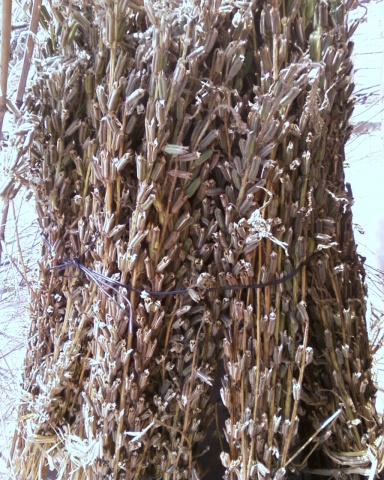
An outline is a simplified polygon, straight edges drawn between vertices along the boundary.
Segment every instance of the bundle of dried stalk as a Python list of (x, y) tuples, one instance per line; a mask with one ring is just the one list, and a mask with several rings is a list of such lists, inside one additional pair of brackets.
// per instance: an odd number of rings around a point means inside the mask
[(222, 451), (208, 454), (222, 458), (224, 479), (285, 478), (293, 472), (310, 472), (331, 477), (337, 471), (352, 479), (382, 471), (381, 425), (374, 412), (374, 387), (370, 373), (371, 354), (366, 331), (364, 270), (356, 252), (351, 223), (352, 194), (343, 177), (344, 144), (349, 134), (353, 91), (350, 37), (355, 27), (347, 28), (345, 19), (353, 0), (207, 1), (96, 0), (88, 2), (69, 0), (41, 8), (40, 23), (50, 33), (36, 60), (37, 77), (24, 101), (13, 178), (33, 189), (43, 238), (40, 284), (31, 301), (31, 329), (24, 375), (24, 391), (13, 448), (13, 467), (18, 479), (46, 478), (49, 470), (64, 479), (175, 479), (222, 478), (220, 472), (202, 471), (199, 460), (214, 412), (212, 392), (217, 384), (227, 414), (218, 430)]

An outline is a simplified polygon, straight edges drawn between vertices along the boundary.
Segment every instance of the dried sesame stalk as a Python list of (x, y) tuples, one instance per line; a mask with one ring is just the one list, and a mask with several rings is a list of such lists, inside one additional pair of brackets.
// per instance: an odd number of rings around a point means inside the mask
[(8, 66), (10, 55), (11, 28), (12, 8), (12, 0), (6, 0), (2, 3), (1, 18), (2, 16), (1, 31), (1, 66), (2, 64), (0, 83), (1, 87), (0, 106), (0, 141), (3, 137), (2, 131), (4, 116), (6, 112), (7, 87), (8, 79)]
[[(25, 400), (21, 408), (12, 459), (18, 478), (38, 478), (37, 469), (52, 465), (63, 478), (190, 479), (217, 475), (226, 479), (283, 478), (292, 472), (331, 469), (348, 451), (353, 465), (368, 467), (370, 450), (381, 431), (374, 412), (374, 388), (370, 374), (370, 353), (365, 324), (363, 269), (356, 254), (351, 221), (351, 195), (343, 175), (343, 146), (349, 133), (348, 120), (352, 110), (351, 49), (345, 15), (352, 2), (214, 2), (94, 1), (91, 6), (75, 0), (56, 4), (43, 13), (49, 29), (35, 79), (23, 107), (25, 121), (33, 118), (12, 174), (34, 191), (41, 229), (45, 239), (40, 267), (41, 283), (32, 300), (32, 325), (24, 377)], [(211, 437), (215, 397), (225, 408), (218, 416), (219, 441)], [(317, 436), (325, 424), (324, 441), (301, 450), (300, 443)], [(211, 464), (220, 457), (223, 471)]]

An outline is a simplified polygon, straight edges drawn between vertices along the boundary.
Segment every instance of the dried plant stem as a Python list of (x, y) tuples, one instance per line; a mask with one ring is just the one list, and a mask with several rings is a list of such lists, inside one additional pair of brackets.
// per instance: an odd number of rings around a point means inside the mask
[[(338, 385), (341, 393), (342, 398), (348, 398), (346, 391), (346, 389), (342, 375), (340, 375), (340, 368), (338, 363), (336, 357), (334, 350), (330, 348), (329, 353), (331, 357), (333, 367), (339, 375), (339, 379), (340, 385)], [(346, 416), (351, 421), (353, 420), (354, 416), (350, 406), (349, 402), (345, 404)], [(356, 426), (352, 425), (352, 429), (356, 438), (357, 444), (361, 447), (360, 440)], [(329, 326), (325, 318), (325, 315), (321, 315), (324, 323), (324, 327), (326, 330)]]
[(337, 418), (342, 412), (341, 409), (339, 409), (319, 427), (311, 437), (295, 452), (285, 464), (284, 462), (284, 468), (288, 466), (313, 440), (317, 437), (319, 433), (334, 422)]
[[(256, 303), (257, 307), (256, 314), (256, 346), (257, 344), (256, 353), (256, 369), (255, 394), (253, 414), (253, 420), (256, 425), (258, 416), (258, 405), (259, 393), (258, 388), (260, 381), (261, 359), (261, 324), (260, 326), (261, 318), (261, 294), (260, 290), (257, 290), (256, 295)], [(250, 446), (249, 458), (248, 462), (246, 475), (250, 475), (255, 446), (255, 442), (252, 442)], [(259, 282), (261, 278), (261, 267), (262, 263), (259, 261), (259, 268), (257, 277)], [(262, 248), (260, 243), (258, 250), (258, 254), (261, 259), (262, 256)]]
[(6, 112), (7, 91), (8, 75), (8, 69), (10, 54), (10, 41), (11, 37), (12, 15), (12, 0), (4, 0), (2, 3), (2, 16), (1, 39), (1, 85), (0, 108), (0, 141), (2, 138), (3, 119)]
[[(342, 308), (341, 308), (343, 304), (341, 295), (337, 284), (332, 274), (331, 278), (332, 286), (333, 289), (338, 302), (339, 302), (340, 310), (342, 310)], [(347, 363), (346, 368), (347, 380), (350, 385), (352, 381), (349, 363)], [(347, 345), (347, 336), (344, 323), (342, 323), (342, 331), (343, 343)], [(333, 271), (334, 267), (333, 261), (334, 260), (330, 259), (330, 270)], [(340, 311), (340, 315), (343, 315), (343, 311)]]
[[(120, 457), (121, 441), (122, 433), (123, 435), (124, 421), (123, 423), (126, 401), (126, 397), (127, 393), (126, 388), (126, 382), (123, 380), (120, 393), (119, 418), (116, 434), (116, 447), (115, 451), (116, 461), (114, 468), (114, 475), (116, 476), (118, 472), (118, 461)], [(130, 355), (125, 364), (123, 372), (123, 377), (124, 379), (128, 377), (129, 368), (130, 364)], [(132, 336), (129, 332), (127, 341), (128, 349), (132, 348), (131, 347), (132, 342), (131, 338)]]
[[(298, 394), (294, 401), (292, 412), (290, 420), (290, 424), (287, 437), (285, 439), (281, 462), (282, 465), (286, 465), (286, 460), (288, 452), (292, 438), (293, 432), (294, 427), (300, 399), (300, 395)], [(304, 376), (304, 372), (306, 364), (306, 358), (305, 353), (307, 346), (308, 342), (309, 328), (309, 322), (306, 320), (304, 320), (303, 348), (303, 353), (300, 366), (299, 377), (297, 381), (297, 385), (300, 393), (300, 389), (301, 391)]]
[[(175, 306), (174, 307), (170, 315), (169, 322), (168, 320), (164, 343), (164, 352), (168, 352), (169, 350), (169, 342), (172, 329), (172, 325), (175, 319), (175, 313), (178, 308), (180, 305), (180, 298), (176, 298)], [(162, 381), (164, 382), (166, 378), (165, 364), (165, 360), (163, 363), (162, 361)]]
[[(201, 322), (196, 335), (196, 342), (194, 348), (191, 368), (191, 372), (189, 380), (189, 388), (188, 397), (191, 397), (195, 381), (197, 365), (196, 366), (199, 347), (200, 347), (199, 342), (201, 331), (204, 324)], [(179, 458), (183, 448), (184, 439), (188, 439), (188, 435), (187, 432), (189, 427), (190, 421), (191, 410), (190, 403), (187, 403), (184, 416), (184, 420), (182, 434), (182, 441), (178, 453)], [(191, 461), (191, 454), (189, 460), (189, 467), (192, 468)], [(178, 458), (177, 461), (178, 464)]]
[[(39, 18), (42, 0), (34, 0), (32, 6), (31, 16), (29, 30), (26, 48), (24, 54), (22, 70), (20, 75), (20, 79), (18, 88), (16, 96), (16, 104), (19, 108), (22, 104), (24, 94), (33, 54), (34, 47)], [(2, 62), (3, 66), (5, 64)]]

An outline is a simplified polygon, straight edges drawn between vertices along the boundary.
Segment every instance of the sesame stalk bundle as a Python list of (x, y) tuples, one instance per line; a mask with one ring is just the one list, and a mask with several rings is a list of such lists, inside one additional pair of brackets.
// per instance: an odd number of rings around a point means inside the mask
[(352, 195), (343, 178), (344, 145), (351, 131), (348, 122), (354, 105), (350, 38), (355, 26), (347, 26), (346, 15), (353, 1), (155, 1), (145, 0), (88, 1), (72, 0), (41, 7), (40, 24), (47, 33), (35, 60), (36, 77), (22, 104), (22, 129), (12, 173), (15, 179), (33, 190), (43, 241), (39, 283), (31, 300), (31, 328), (24, 373), (24, 391), (13, 448), (13, 467), (19, 479), (46, 478), (49, 471), (62, 479), (284, 479), (303, 471), (329, 477), (340, 471), (349, 479), (381, 471), (381, 426), (375, 412), (370, 349), (366, 330), (364, 270), (356, 251), (351, 222)]

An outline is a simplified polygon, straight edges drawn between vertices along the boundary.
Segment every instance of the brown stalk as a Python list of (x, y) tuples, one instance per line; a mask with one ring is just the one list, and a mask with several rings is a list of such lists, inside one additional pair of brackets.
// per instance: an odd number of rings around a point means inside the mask
[[(253, 420), (255, 424), (257, 424), (258, 414), (257, 414), (259, 394), (258, 390), (260, 381), (261, 357), (261, 328), (260, 324), (261, 316), (261, 294), (260, 290), (257, 290), (256, 295), (256, 302), (257, 307), (256, 314), (256, 342), (257, 346), (256, 357), (256, 372), (255, 391), (256, 393), (254, 402), (253, 415)], [(255, 442), (252, 442), (250, 446), (249, 458), (247, 468), (248, 476), (250, 472), (252, 464), (251, 463), (254, 457)], [(260, 242), (258, 250), (259, 263), (258, 261), (259, 268), (258, 271), (258, 283), (261, 277), (262, 253), (262, 246)]]
[(8, 73), (10, 54), (11, 54), (10, 47), (11, 36), (12, 16), (12, 0), (4, 0), (2, 3), (2, 12), (1, 45), (1, 85), (0, 108), (0, 140), (2, 140), (2, 132), (4, 116), (7, 110), (6, 104), (7, 98), (7, 93)]
[[(284, 440), (284, 446), (281, 460), (281, 464), (285, 466), (286, 464), (286, 459), (292, 438), (293, 431), (296, 417), (300, 400), (300, 396), (294, 400), (294, 402), (290, 419), (290, 425), (287, 436)], [(307, 319), (303, 319), (304, 325), (303, 352), (299, 373), (299, 377), (297, 383), (300, 389), (302, 388), (305, 367), (306, 365), (306, 357), (305, 353), (307, 346), (308, 342), (309, 328), (309, 323)]]
[(34, 0), (33, 2), (27, 42), (26, 48), (24, 54), (22, 70), (20, 76), (19, 84), (16, 96), (16, 105), (19, 109), (22, 104), (24, 94), (26, 86), (34, 49), (35, 41), (38, 25), (42, 0)]
[(284, 464), (284, 468), (290, 464), (307, 446), (308, 445), (317, 437), (319, 433), (334, 422), (342, 412), (340, 408), (334, 414), (321, 424), (321, 425), (309, 439), (296, 451), (294, 455), (292, 455), (288, 461)]

